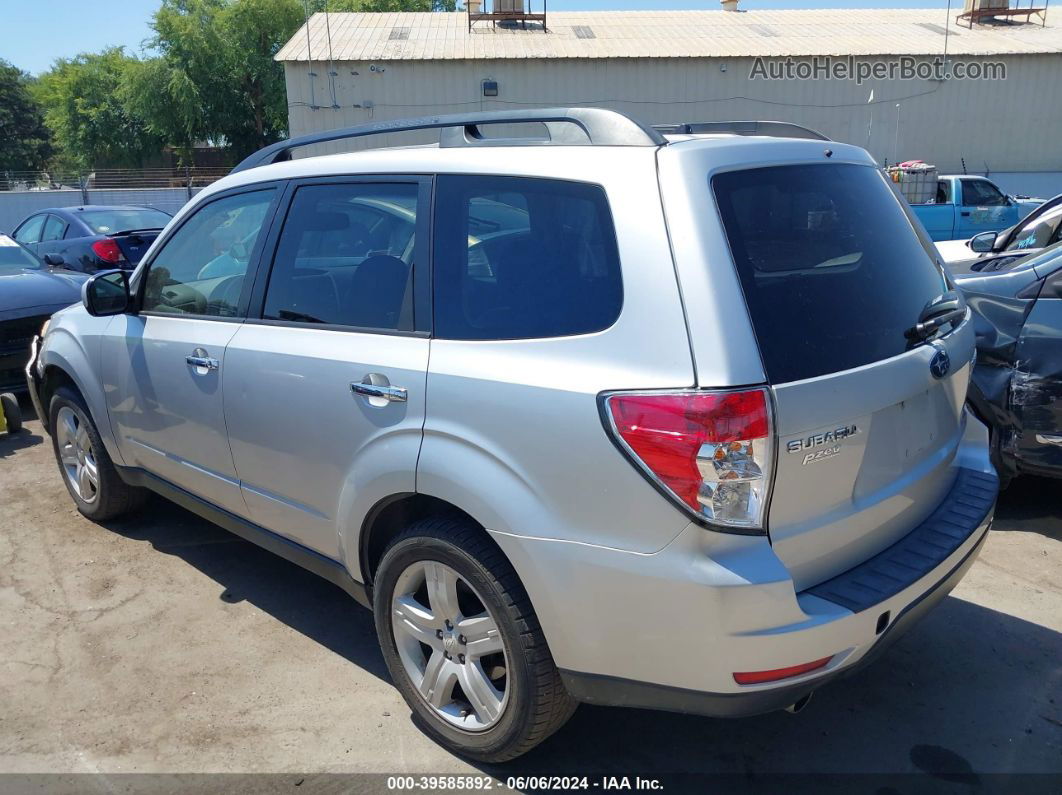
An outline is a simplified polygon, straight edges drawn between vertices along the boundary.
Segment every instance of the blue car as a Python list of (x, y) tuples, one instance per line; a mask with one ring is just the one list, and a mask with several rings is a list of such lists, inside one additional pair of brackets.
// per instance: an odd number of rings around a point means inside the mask
[(28, 217), (15, 229), (13, 237), (49, 265), (87, 273), (118, 268), (131, 269), (138, 263), (151, 244), (172, 217), (154, 207), (87, 205), (77, 207), (44, 209)]

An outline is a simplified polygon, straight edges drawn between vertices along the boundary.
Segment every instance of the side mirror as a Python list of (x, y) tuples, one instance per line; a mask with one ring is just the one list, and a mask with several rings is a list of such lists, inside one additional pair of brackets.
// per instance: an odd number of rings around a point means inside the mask
[(972, 251), (978, 253), (987, 253), (992, 252), (998, 233), (993, 231), (991, 232), (985, 232), (974, 236), (969, 242), (969, 246)]
[(86, 281), (82, 288), (82, 302), (89, 314), (95, 316), (109, 316), (121, 314), (127, 311), (132, 303), (128, 280), (128, 271), (113, 270), (96, 274)]
[(50, 267), (62, 267), (66, 264), (64, 258), (58, 254), (48, 253), (43, 256), (44, 263)]

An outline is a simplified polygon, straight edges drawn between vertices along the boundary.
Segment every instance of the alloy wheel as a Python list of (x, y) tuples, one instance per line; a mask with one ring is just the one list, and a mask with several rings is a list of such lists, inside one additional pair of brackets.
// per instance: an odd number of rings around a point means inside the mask
[(81, 500), (89, 504), (95, 502), (99, 494), (99, 473), (86, 425), (69, 406), (63, 406), (57, 414), (56, 433), (61, 465), (70, 487)]
[(469, 731), (484, 731), (497, 723), (504, 711), (508, 698), (508, 661), (498, 625), (482, 598), (467, 580), (451, 567), (436, 561), (419, 561), (406, 568), (398, 578), (392, 598), (391, 624), (400, 660), (415, 689), (437, 716), (452, 726)]

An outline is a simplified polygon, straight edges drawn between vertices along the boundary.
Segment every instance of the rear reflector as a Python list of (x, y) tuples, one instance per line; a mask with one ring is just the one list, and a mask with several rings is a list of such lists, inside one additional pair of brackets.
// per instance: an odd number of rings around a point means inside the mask
[(700, 518), (722, 526), (761, 530), (770, 478), (771, 429), (766, 389), (719, 392), (615, 393), (605, 399), (611, 431), (624, 449), (663, 490)]
[(734, 680), (739, 684), (745, 685), (772, 682), (794, 677), (817, 670), (826, 666), (834, 656), (830, 656), (816, 661), (785, 668), (755, 672), (742, 672), (733, 674)]
[(114, 264), (123, 260), (124, 256), (117, 243), (113, 239), (107, 238), (92, 242), (91, 247), (95, 254), (102, 260), (107, 263)]

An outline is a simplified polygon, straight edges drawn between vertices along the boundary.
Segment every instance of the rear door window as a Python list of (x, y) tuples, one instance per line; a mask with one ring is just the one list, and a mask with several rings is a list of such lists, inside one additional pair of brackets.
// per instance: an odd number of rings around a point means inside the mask
[(721, 173), (711, 181), (759, 344), (766, 373), (771, 383), (785, 383), (853, 368), (903, 353), (909, 345), (904, 332), (916, 323), (927, 302), (948, 290), (944, 275), (923, 246), (883, 175), (873, 167), (848, 164), (822, 164), (763, 168)]
[(417, 183), (342, 183), (299, 186), (292, 200), (279, 241), (265, 298), (264, 319), (330, 325), (379, 330), (412, 330), (411, 278), (414, 261), (418, 190)]
[(605, 193), (600, 186), (559, 180), (495, 176), (442, 176), (437, 179), (434, 275), (434, 317), (436, 337), (454, 339), (489, 340), (559, 337), (600, 331), (616, 322), (622, 302), (622, 282), (615, 232)]
[(49, 215), (43, 229), (41, 240), (43, 242), (58, 240), (62, 238), (66, 228), (66, 223), (60, 218), (53, 215)]

